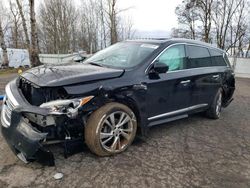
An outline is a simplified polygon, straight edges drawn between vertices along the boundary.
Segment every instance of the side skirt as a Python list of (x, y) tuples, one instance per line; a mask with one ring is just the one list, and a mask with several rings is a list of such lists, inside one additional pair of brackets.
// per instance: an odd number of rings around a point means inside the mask
[(180, 119), (187, 118), (190, 113), (198, 112), (203, 111), (201, 110), (205, 108), (209, 105), (207, 104), (200, 104), (196, 105), (185, 108), (170, 112), (158, 115), (148, 118), (148, 122), (149, 121), (151, 122), (147, 125), (150, 127), (159, 124), (168, 123), (166, 122), (174, 121)]
[(158, 120), (151, 122), (150, 122), (148, 126), (150, 127), (161, 124), (166, 123), (177, 120), (185, 118), (188, 118), (188, 114), (183, 114), (185, 115), (181, 115), (165, 119)]
[(180, 109), (175, 111), (169, 112), (162, 114), (158, 115), (148, 118), (149, 121), (156, 120), (162, 118), (166, 118), (170, 116), (175, 116), (179, 114), (188, 113), (190, 111), (191, 111), (203, 108), (208, 106), (208, 104), (200, 104), (192, 106), (186, 108)]

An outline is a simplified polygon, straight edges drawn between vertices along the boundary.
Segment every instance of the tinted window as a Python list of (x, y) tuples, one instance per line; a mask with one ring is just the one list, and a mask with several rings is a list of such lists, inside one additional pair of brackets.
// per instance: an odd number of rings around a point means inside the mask
[(186, 57), (185, 52), (185, 46), (183, 45), (176, 45), (172, 47), (171, 47), (164, 52), (158, 59), (159, 62), (162, 63), (163, 63), (169, 66), (169, 71), (172, 71), (185, 69), (185, 61)]
[(188, 64), (188, 68), (192, 68), (207, 67), (212, 66), (212, 62), (211, 59), (210, 54), (207, 48), (203, 47), (194, 46), (188, 45), (187, 48), (189, 59)]
[(223, 57), (223, 53), (218, 51), (219, 50), (216, 50), (210, 49), (210, 53), (212, 58), (213, 66), (225, 66), (227, 65)]

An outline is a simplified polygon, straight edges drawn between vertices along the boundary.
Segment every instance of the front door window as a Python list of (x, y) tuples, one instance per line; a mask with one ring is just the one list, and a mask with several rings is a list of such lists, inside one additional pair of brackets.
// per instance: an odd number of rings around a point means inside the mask
[(157, 60), (158, 60), (157, 62), (163, 63), (169, 66), (169, 71), (173, 71), (185, 69), (185, 62), (186, 58), (185, 51), (185, 46), (183, 45), (176, 45), (174, 46), (169, 48), (164, 52), (163, 52)]

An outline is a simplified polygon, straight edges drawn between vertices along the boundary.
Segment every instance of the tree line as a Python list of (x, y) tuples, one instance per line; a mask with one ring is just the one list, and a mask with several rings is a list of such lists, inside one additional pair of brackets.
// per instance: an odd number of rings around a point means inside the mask
[[(119, 3), (118, 0), (86, 0), (80, 1), (78, 5), (72, 0), (47, 0), (42, 2), (33, 0), (6, 0), (9, 4), (6, 9), (0, 2), (0, 31), (0, 35), (1, 47), (3, 51), (3, 60), (2, 67), (8, 67), (7, 48), (17, 48), (28, 49), (30, 61), (33, 67), (40, 65), (38, 54), (40, 53), (57, 54), (72, 53), (83, 49), (89, 53), (93, 53), (119, 41), (132, 38), (134, 34), (133, 23), (131, 17), (124, 13), (130, 8), (122, 9), (118, 7)], [(35, 9), (35, 2), (40, 4)]]
[[(0, 37), (1, 45), (3, 56), (3, 60), (2, 67), (8, 67), (9, 61), (8, 63), (7, 47), (5, 39), (5, 33), (8, 33), (10, 28), (8, 26), (10, 18), (9, 16), (13, 15), (14, 24), (17, 27), (10, 31), (14, 33), (13, 37), (16, 37), (16, 40), (17, 40), (18, 34), (18, 22), (20, 19), (20, 23), (23, 27), (23, 32), (25, 40), (23, 44), (24, 47), (28, 50), (29, 54), (29, 58), (32, 63), (33, 66), (37, 66), (41, 64), (38, 55), (39, 50), (38, 48), (38, 44), (37, 27), (35, 13), (35, 4), (34, 0), (28, 0), (29, 5), (29, 9), (30, 31), (30, 36), (28, 32), (28, 27), (26, 21), (25, 12), (23, 11), (23, 7), (20, 1), (16, 0), (17, 9), (16, 9), (15, 13), (12, 6), (12, 2), (10, 0), (10, 6), (11, 14), (7, 14), (6, 10), (3, 6), (3, 4), (0, 4), (0, 8), (1, 12), (0, 16)], [(2, 22), (5, 21), (6, 27), (4, 28), (3, 29)], [(15, 47), (19, 47), (17, 45), (18, 41), (13, 41), (16, 45)], [(16, 16), (19, 15), (19, 17)]]
[[(211, 43), (217, 44), (218, 47), (228, 52), (234, 56), (243, 56), (248, 57), (250, 54), (250, 9), (249, 0), (185, 0), (176, 7), (176, 14), (178, 18), (179, 26), (178, 28), (172, 28), (172, 37), (177, 37), (202, 40), (206, 42)], [(243, 53), (245, 49), (246, 53)]]
[[(36, 66), (40, 65), (38, 53), (61, 54), (75, 52), (82, 50), (93, 53), (119, 41), (133, 38), (135, 31), (133, 28), (133, 21), (127, 12), (131, 8), (119, 9), (119, 0), (83, 0), (79, 1), (69, 0), (48, 0), (44, 1), (30, 0), (4, 0), (9, 4), (4, 6), (0, 1), (0, 40), (3, 53), (3, 61), (2, 66), (7, 67), (8, 63), (7, 48), (17, 48), (28, 49), (31, 66)], [(185, 38), (194, 39), (216, 44), (220, 48), (225, 50), (235, 56), (243, 56), (243, 54), (247, 57), (250, 55), (250, 31), (249, 0), (184, 0), (176, 8), (176, 13), (179, 23), (179, 27), (172, 29), (172, 37)], [(35, 3), (40, 3), (36, 7)], [(247, 53), (243, 53), (244, 49)]]

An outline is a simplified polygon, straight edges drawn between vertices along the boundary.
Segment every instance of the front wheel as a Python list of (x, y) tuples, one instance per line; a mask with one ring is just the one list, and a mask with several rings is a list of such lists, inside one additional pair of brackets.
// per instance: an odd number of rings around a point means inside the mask
[(206, 114), (209, 118), (214, 119), (218, 119), (220, 117), (222, 105), (222, 89), (219, 89), (215, 96), (215, 97), (210, 107), (207, 111)]
[(132, 110), (123, 104), (113, 102), (105, 105), (94, 112), (89, 118), (85, 127), (85, 141), (90, 150), (94, 153), (100, 156), (106, 156), (116, 154), (122, 152), (127, 149), (127, 148), (133, 141), (135, 137), (137, 128), (137, 123), (136, 118)]

